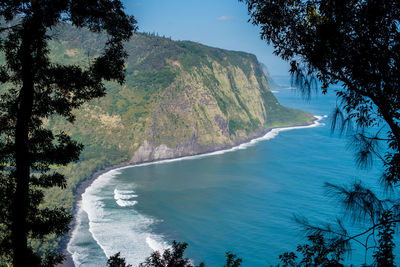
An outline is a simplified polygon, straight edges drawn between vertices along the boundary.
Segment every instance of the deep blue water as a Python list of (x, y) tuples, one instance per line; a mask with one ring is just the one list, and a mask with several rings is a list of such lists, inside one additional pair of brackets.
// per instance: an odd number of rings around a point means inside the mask
[[(75, 262), (84, 266), (105, 266), (106, 256), (118, 252), (135, 266), (155, 249), (165, 248), (175, 240), (189, 243), (186, 255), (197, 264), (203, 260), (207, 266), (223, 266), (225, 253), (228, 249), (243, 259), (243, 266), (267, 266), (278, 263), (278, 255), (288, 250), (295, 251), (297, 244), (305, 241), (304, 234), (292, 218), (296, 214), (305, 216), (314, 222), (332, 222), (342, 212), (338, 202), (327, 195), (324, 182), (344, 185), (360, 179), (377, 190), (377, 179), (380, 174), (380, 166), (378, 162), (369, 170), (355, 169), (352, 151), (347, 148), (348, 139), (330, 133), (329, 118), (323, 118), (321, 126), (281, 132), (273, 138), (236, 151), (193, 159), (124, 169), (105, 174), (92, 185), (83, 196), (83, 204), (78, 216), (79, 222), (68, 248), (74, 255)], [(336, 101), (335, 94), (313, 96), (312, 101), (304, 101), (295, 90), (282, 89), (274, 92), (280, 103), (286, 106), (306, 110), (315, 115), (330, 115)], [(354, 251), (348, 260), (360, 266), (364, 255), (361, 247), (354, 245)], [(283, 83), (288, 79), (277, 81)]]

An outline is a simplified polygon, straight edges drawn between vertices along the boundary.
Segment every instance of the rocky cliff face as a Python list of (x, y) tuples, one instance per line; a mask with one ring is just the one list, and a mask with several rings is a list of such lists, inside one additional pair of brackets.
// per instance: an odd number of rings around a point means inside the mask
[(262, 63), (260, 63), (261, 66), (264, 74), (268, 82), (271, 89), (281, 89), (285, 87), (283, 86), (282, 86), (277, 83), (276, 83), (271, 74), (270, 74), (268, 69), (266, 65)]
[[(268, 85), (262, 76), (260, 79), (261, 85), (258, 81), (252, 69), (247, 77), (240, 67), (229, 64), (223, 66), (213, 58), (209, 58), (209, 66), (194, 67), (189, 71), (184, 70), (180, 65), (179, 61), (174, 61), (175, 70), (178, 74), (173, 82), (161, 92), (161, 96), (148, 116), (143, 143), (134, 153), (131, 159), (132, 163), (196, 154), (233, 145), (261, 132), (265, 128), (267, 121), (267, 113), (261, 96), (262, 92), (268, 93)], [(249, 61), (249, 65), (253, 68), (258, 66)], [(209, 77), (210, 81), (203, 77)]]
[[(127, 61), (126, 85), (121, 86), (112, 83), (108, 84), (108, 91), (106, 96), (90, 103), (75, 112), (77, 119), (74, 125), (55, 119), (48, 122), (53, 129), (67, 131), (76, 139), (87, 146), (81, 159), (104, 157), (116, 163), (123, 162), (136, 163), (196, 154), (232, 146), (260, 134), (270, 127), (305, 123), (309, 118), (309, 114), (281, 106), (270, 91), (268, 82), (261, 66), (254, 55), (242, 52), (229, 51), (205, 46), (197, 43), (185, 41), (173, 41), (169, 39), (147, 34), (136, 34), (126, 46), (130, 55)], [(62, 27), (59, 31), (69, 33), (62, 35), (64, 39), (52, 44), (55, 61), (61, 61), (65, 64), (86, 64), (84, 55), (90, 53), (95, 56), (105, 37), (95, 36), (86, 31), (65, 31)]]

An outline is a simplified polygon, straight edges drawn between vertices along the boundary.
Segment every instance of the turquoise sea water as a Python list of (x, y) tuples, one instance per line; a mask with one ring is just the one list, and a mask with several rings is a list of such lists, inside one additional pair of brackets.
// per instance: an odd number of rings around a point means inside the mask
[[(225, 253), (228, 249), (243, 259), (243, 266), (267, 266), (278, 263), (278, 255), (288, 250), (295, 251), (297, 244), (305, 241), (304, 234), (293, 219), (293, 215), (303, 215), (315, 222), (333, 222), (341, 210), (337, 202), (327, 195), (324, 183), (347, 184), (360, 179), (377, 190), (377, 179), (380, 173), (380, 165), (376, 164), (369, 171), (355, 169), (352, 151), (347, 149), (348, 140), (330, 132), (329, 116), (336, 102), (335, 94), (314, 96), (310, 102), (304, 101), (295, 90), (282, 89), (274, 92), (280, 103), (286, 106), (302, 109), (321, 116), (328, 115), (317, 127), (270, 133), (266, 140), (226, 153), (112, 171), (101, 176), (84, 193), (78, 216), (78, 223), (68, 247), (77, 266), (105, 266), (106, 257), (118, 252), (134, 266), (143, 261), (152, 251), (167, 248), (173, 240), (184, 241), (190, 244), (185, 254), (197, 264), (203, 260), (207, 266), (223, 266)], [(355, 244), (354, 251), (348, 260), (359, 266), (363, 261), (363, 250)], [(277, 82), (287, 82), (286, 78)]]

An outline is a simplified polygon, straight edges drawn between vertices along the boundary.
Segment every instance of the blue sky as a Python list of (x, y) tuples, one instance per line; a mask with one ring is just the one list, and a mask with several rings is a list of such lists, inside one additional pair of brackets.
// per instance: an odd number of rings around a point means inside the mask
[(259, 61), (267, 65), (272, 75), (288, 75), (289, 64), (283, 61), (272, 53), (273, 49), (267, 45), (264, 41), (260, 40), (258, 28), (247, 22), (249, 18), (246, 6), (236, 0), (123, 0), (127, 13), (134, 15), (138, 21), (139, 31), (144, 32), (153, 32), (170, 37), (175, 40), (189, 40), (199, 42), (208, 45), (225, 49), (243, 51), (255, 54)]

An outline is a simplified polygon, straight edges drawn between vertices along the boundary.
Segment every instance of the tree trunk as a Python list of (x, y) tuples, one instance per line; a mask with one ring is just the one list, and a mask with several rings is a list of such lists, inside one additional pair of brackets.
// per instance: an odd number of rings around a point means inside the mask
[(18, 95), (15, 137), (15, 156), (16, 170), (15, 174), (16, 184), (16, 189), (12, 209), (12, 222), (11, 233), (13, 256), (13, 263), (14, 267), (27, 266), (35, 266), (30, 249), (28, 249), (27, 241), (29, 229), (27, 224), (28, 210), (30, 204), (29, 189), (29, 185), (31, 161), (29, 154), (29, 129), (32, 116), (33, 103), (34, 99), (34, 56), (35, 52), (34, 43), (35, 38), (39, 37), (37, 30), (39, 26), (33, 17), (25, 20), (22, 36), (22, 40), (18, 56), (21, 63), (22, 87)]

